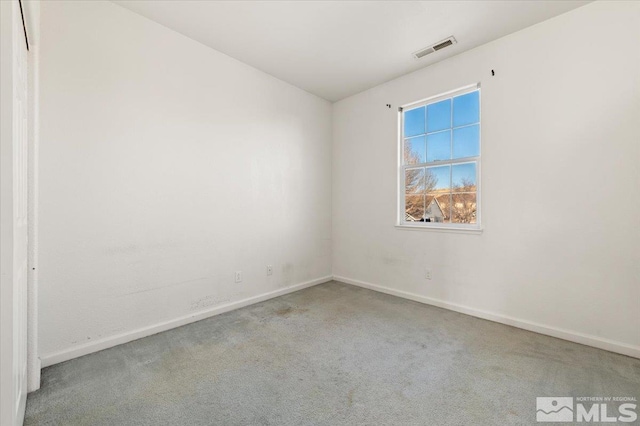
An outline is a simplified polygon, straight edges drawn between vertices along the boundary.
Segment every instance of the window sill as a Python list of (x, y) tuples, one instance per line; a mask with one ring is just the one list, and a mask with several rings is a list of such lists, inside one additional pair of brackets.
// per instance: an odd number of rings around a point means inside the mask
[(415, 225), (409, 225), (404, 224), (400, 225), (394, 225), (397, 230), (411, 231), (415, 230), (420, 231), (441, 232), (448, 233), (474, 234), (479, 235), (483, 233), (483, 228), (463, 228), (453, 227), (437, 226)]

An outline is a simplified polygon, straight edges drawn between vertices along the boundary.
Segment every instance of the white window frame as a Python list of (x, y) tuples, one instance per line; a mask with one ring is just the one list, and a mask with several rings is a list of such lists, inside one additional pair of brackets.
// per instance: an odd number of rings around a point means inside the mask
[[(433, 230), (478, 233), (482, 232), (481, 201), (481, 168), (482, 146), (482, 108), (480, 82), (472, 85), (467, 86), (401, 106), (398, 110), (398, 182), (397, 217), (396, 228), (404, 229)], [(478, 91), (479, 95), (479, 156), (406, 165), (404, 163), (404, 112), (410, 110), (469, 93)], [(460, 164), (476, 162), (476, 224), (441, 223), (435, 222), (411, 222), (405, 221), (405, 187), (406, 169)]]

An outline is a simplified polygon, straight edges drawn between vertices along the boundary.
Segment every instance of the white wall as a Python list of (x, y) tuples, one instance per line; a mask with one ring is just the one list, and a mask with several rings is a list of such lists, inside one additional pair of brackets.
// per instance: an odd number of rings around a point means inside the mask
[[(108, 2), (67, 2), (43, 2), (41, 15), (40, 246), (40, 352), (46, 365), (175, 325), (207, 310), (302, 283), (316, 282), (331, 275), (331, 104)], [(234, 284), (234, 270), (243, 270), (243, 283)], [(274, 265), (274, 275), (266, 276), (266, 264)]]
[[(578, 9), (336, 103), (333, 112), (333, 273), (340, 279), (566, 338), (640, 356), (640, 79), (640, 2), (597, 2)], [(397, 106), (477, 82), (482, 83), (482, 164), (483, 234), (477, 235), (396, 229)], [(433, 269), (433, 280), (424, 279), (425, 266)]]

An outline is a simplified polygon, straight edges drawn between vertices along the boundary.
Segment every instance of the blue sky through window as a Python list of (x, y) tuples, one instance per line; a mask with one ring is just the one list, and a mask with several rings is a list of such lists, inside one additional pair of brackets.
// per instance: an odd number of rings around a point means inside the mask
[(456, 129), (453, 130), (453, 159), (475, 156), (479, 155), (479, 125), (473, 125)]
[(425, 133), (425, 106), (404, 112), (404, 133), (405, 137), (409, 137), (419, 135)]
[(427, 173), (430, 173), (437, 181), (434, 190), (441, 190), (450, 189), (451, 185), (450, 184), (451, 175), (450, 174), (450, 165), (445, 166), (431, 167), (427, 168)]
[[(469, 93), (410, 110), (404, 112), (404, 130), (405, 142), (413, 155), (410, 163), (415, 163), (417, 158), (420, 163), (480, 156), (480, 130), (479, 121), (480, 117), (479, 92), (478, 90)], [(425, 139), (415, 138), (426, 134), (426, 146), (423, 145)]]
[(406, 140), (405, 144), (409, 151), (408, 156), (405, 160), (407, 164), (411, 164), (422, 163), (426, 162), (426, 151), (425, 136), (418, 136)]
[(452, 173), (453, 187), (463, 186), (466, 182), (467, 184), (476, 185), (476, 163), (465, 163), (463, 164), (459, 164), (453, 165)]
[(445, 131), (427, 135), (427, 162), (431, 162), (441, 160), (447, 160), (451, 158), (451, 133), (450, 129)]
[(479, 91), (475, 91), (470, 93), (453, 98), (453, 127), (458, 127), (479, 122)]
[(427, 106), (427, 130), (429, 133), (446, 129), (451, 128), (451, 99), (447, 99)]

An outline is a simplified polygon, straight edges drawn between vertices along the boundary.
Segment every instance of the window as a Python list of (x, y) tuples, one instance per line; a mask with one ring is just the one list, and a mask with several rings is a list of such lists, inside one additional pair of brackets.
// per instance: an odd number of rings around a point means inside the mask
[(480, 170), (480, 89), (478, 84), (405, 106), (400, 109), (400, 156), (399, 179), (400, 184), (399, 209), (399, 225), (407, 225), (438, 228), (478, 229), (480, 224), (480, 188), (479, 184)]

